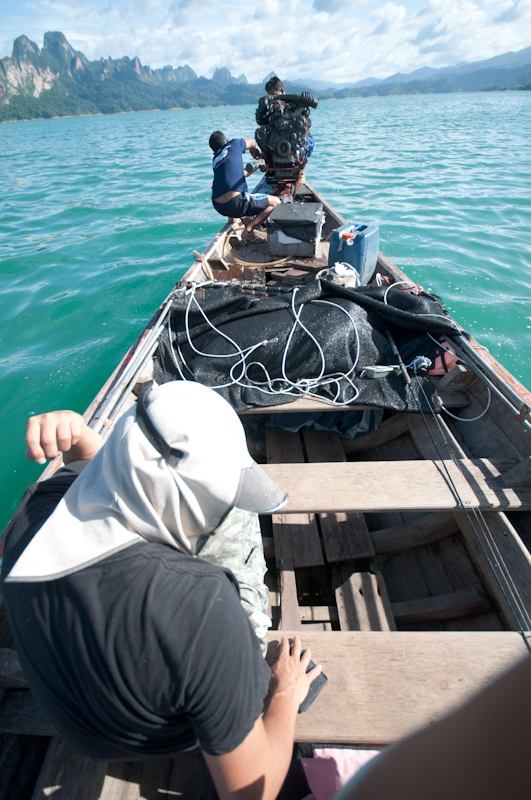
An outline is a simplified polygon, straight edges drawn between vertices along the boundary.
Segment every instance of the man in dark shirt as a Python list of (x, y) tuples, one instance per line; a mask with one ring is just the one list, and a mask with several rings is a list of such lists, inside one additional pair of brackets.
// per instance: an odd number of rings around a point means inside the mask
[(235, 139), (227, 140), (225, 134), (220, 131), (214, 131), (209, 138), (209, 145), (214, 154), (212, 163), (214, 174), (212, 189), (212, 202), (214, 209), (223, 216), (231, 218), (252, 217), (245, 227), (242, 238), (249, 240), (253, 238), (253, 229), (266, 219), (276, 205), (282, 201), (275, 195), (259, 193), (249, 194), (246, 178), (250, 173), (246, 168), (244, 172), (242, 157), (246, 150), (250, 151), (252, 155), (260, 156), (254, 139)]
[(3, 588), (15, 642), (26, 677), (45, 713), (64, 737), (92, 757), (129, 759), (171, 755), (201, 748), (221, 797), (275, 798), (289, 765), (297, 709), (319, 669), (306, 673), (310, 652), (301, 653), (301, 641), (283, 642), (279, 660), (270, 671), (261, 657), (259, 641), (238, 597), (238, 583), (231, 571), (203, 560), (200, 549), (221, 528), (234, 509), (272, 511), (284, 497), (247, 454), (242, 426), (232, 408), (218, 394), (195, 383), (179, 382), (153, 388), (117, 421), (106, 443), (72, 411), (53, 412), (30, 418), (26, 438), (29, 456), (41, 463), (63, 451), (65, 466), (51, 478), (36, 485), (8, 528), (2, 573)]

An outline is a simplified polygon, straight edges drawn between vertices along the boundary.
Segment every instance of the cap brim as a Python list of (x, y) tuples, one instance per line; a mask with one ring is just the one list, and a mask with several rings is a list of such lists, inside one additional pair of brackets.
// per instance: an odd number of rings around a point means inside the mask
[(239, 487), (234, 502), (234, 506), (243, 510), (254, 512), (260, 514), (268, 514), (280, 509), (286, 504), (288, 498), (287, 494), (276, 486), (258, 464), (254, 463), (241, 471)]

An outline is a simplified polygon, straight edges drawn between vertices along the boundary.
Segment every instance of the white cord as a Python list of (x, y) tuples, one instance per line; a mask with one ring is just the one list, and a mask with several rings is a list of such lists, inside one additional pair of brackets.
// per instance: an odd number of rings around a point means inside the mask
[[(474, 417), (468, 418), (459, 417), (448, 410), (445, 406), (441, 404), (441, 409), (447, 414), (454, 419), (461, 422), (474, 422), (480, 420), (488, 411), (490, 407), (492, 399), (492, 392), (489, 386), (486, 385), (488, 395), (487, 398), (487, 403), (485, 409), (478, 415)], [(444, 346), (444, 343), (440, 342), (429, 333), (427, 335), (435, 344), (446, 352), (450, 353), (458, 358), (457, 354), (451, 349)]]
[[(198, 302), (195, 293), (198, 286), (194, 285), (185, 293), (190, 296), (185, 312), (185, 327), (188, 344), (197, 355), (208, 358), (237, 359), (230, 369), (229, 375), (230, 383), (214, 385), (208, 388), (220, 389), (238, 385), (244, 388), (252, 388), (269, 395), (309, 395), (334, 405), (342, 406), (354, 402), (359, 395), (359, 390), (352, 381), (351, 376), (355, 369), (360, 355), (360, 344), (357, 326), (351, 314), (339, 304), (325, 300), (315, 300), (310, 302), (331, 305), (343, 312), (350, 320), (354, 329), (356, 340), (356, 357), (348, 372), (325, 374), (326, 362), (323, 350), (317, 339), (300, 320), (305, 303), (301, 303), (297, 311), (294, 300), (299, 287), (294, 288), (292, 295), (292, 309), (294, 316), (294, 322), (287, 339), (282, 358), (282, 377), (272, 379), (263, 363), (256, 361), (248, 362), (249, 356), (259, 348), (278, 340), (264, 340), (243, 349), (229, 336), (212, 324)], [(296, 329), (298, 325), (311, 338), (320, 355), (321, 365), (318, 376), (300, 379), (294, 382), (287, 376), (287, 354)], [(189, 325), (189, 315), (192, 303), (195, 303), (211, 330), (221, 336), (235, 348), (235, 352), (224, 355), (200, 351), (192, 342)], [(172, 358), (181, 378), (186, 380), (176, 355), (171, 338), (171, 327), (168, 320), (168, 334)], [(341, 390), (341, 381), (346, 381), (353, 390), (353, 396), (342, 402), (338, 401)], [(336, 383), (335, 398), (324, 398), (316, 390)], [(251, 366), (263, 370), (265, 381), (251, 379), (247, 373)], [(177, 343), (179, 356), (184, 366), (193, 378), (193, 372), (187, 363)], [(240, 375), (235, 376), (237, 367), (241, 367)]]
[(460, 422), (474, 422), (479, 420), (486, 414), (489, 409), (491, 404), (492, 394), (490, 387), (487, 386), (487, 390), (488, 394), (487, 404), (484, 410), (478, 415), (474, 417), (468, 418), (459, 417), (448, 410), (445, 406), (441, 404), (441, 409), (447, 414), (454, 419)]

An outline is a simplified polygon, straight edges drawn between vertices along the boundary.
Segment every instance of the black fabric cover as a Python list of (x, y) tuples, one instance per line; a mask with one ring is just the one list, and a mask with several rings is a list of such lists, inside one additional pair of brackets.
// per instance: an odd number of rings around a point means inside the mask
[(280, 230), (286, 235), (303, 241), (312, 243), (316, 241), (317, 228), (323, 217), (323, 203), (282, 203), (274, 208), (268, 219), (268, 225), (276, 229)]
[[(268, 340), (267, 344), (257, 349), (247, 360), (263, 362), (272, 378), (278, 379), (274, 388), (288, 386), (282, 376), (282, 358), (293, 322), (292, 297), (295, 290), (295, 309), (305, 303), (300, 320), (319, 342), (325, 354), (326, 374), (349, 371), (357, 352), (357, 344), (353, 326), (345, 311), (353, 318), (359, 335), (360, 353), (354, 378), (359, 395), (355, 403), (396, 410), (428, 411), (428, 402), (439, 411), (434, 388), (427, 377), (414, 377), (408, 387), (402, 376), (393, 374), (383, 380), (360, 377), (364, 366), (397, 364), (385, 332), (390, 332), (406, 365), (417, 355), (425, 355), (434, 361), (438, 347), (425, 333), (450, 336), (460, 332), (437, 299), (426, 294), (418, 295), (396, 289), (387, 292), (387, 303), (383, 302), (385, 288), (344, 289), (319, 280), (297, 290), (290, 289), (273, 292), (244, 293), (239, 285), (217, 284), (196, 290), (196, 298), (210, 322), (244, 349), (257, 342)], [(170, 318), (172, 342), (170, 347), (167, 327), (161, 337), (155, 372), (156, 381), (164, 382), (185, 377), (215, 388), (238, 410), (248, 407), (261, 407), (292, 402), (298, 395), (266, 394), (254, 386), (231, 385), (230, 370), (239, 358), (233, 345), (210, 327), (193, 302), (188, 313), (188, 332), (195, 348), (210, 356), (198, 355), (189, 344), (185, 321), (189, 296), (182, 291), (175, 299)], [(321, 359), (312, 338), (298, 325), (290, 344), (286, 361), (286, 375), (293, 381), (317, 376), (321, 368)], [(338, 401), (349, 402), (353, 395), (352, 387), (342, 379)], [(248, 366), (248, 376), (256, 381), (264, 381), (264, 370), (257, 366)], [(336, 384), (323, 386), (317, 391), (320, 396), (330, 399), (335, 396)], [(344, 309), (313, 302), (318, 300), (332, 301)], [(236, 367), (233, 375), (239, 376), (242, 368)]]

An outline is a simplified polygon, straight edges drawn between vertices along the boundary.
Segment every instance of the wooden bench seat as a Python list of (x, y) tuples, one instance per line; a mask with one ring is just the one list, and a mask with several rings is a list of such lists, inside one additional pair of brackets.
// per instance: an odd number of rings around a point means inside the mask
[[(302, 635), (305, 646), (310, 647), (315, 661), (322, 663), (329, 682), (310, 709), (297, 717), (296, 740), (300, 742), (379, 746), (389, 744), (423, 725), (431, 723), (467, 699), (518, 661), (529, 654), (522, 635), (511, 632), (465, 633), (311, 632), (306, 630)], [(98, 797), (102, 800), (135, 800), (165, 792), (196, 800), (214, 800), (216, 794), (201, 756), (190, 756), (174, 759), (157, 759), (145, 762), (115, 762), (95, 761), (83, 755), (58, 738), (54, 738), (39, 774), (32, 797), (36, 800), (59, 790), (61, 796), (87, 800)], [(277, 641), (281, 634), (278, 630), (269, 635), (270, 642)], [(31, 704), (31, 692), (13, 692), (21, 695)], [(52, 731), (39, 730), (38, 735), (51, 734)]]
[[(499, 476), (505, 465), (486, 459), (458, 459), (456, 463), (449, 459), (442, 461), (419, 460), (334, 463), (267, 464), (263, 468), (276, 484), (289, 494), (288, 504), (283, 508), (283, 514), (293, 513), (347, 511), (369, 512), (384, 511), (444, 511), (461, 507), (455, 495), (456, 489), (465, 508), (487, 510), (531, 510), (531, 489), (522, 487), (509, 488), (502, 483)], [(450, 474), (453, 484), (448, 479)]]
[[(390, 743), (423, 725), (431, 723), (467, 699), (519, 660), (529, 654), (521, 634), (511, 632), (303, 632), (303, 644), (311, 649), (313, 661), (322, 663), (329, 682), (309, 710), (297, 718), (296, 740), (301, 742), (382, 745)], [(282, 632), (275, 631), (270, 634), (270, 640), (277, 641)]]

